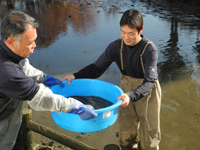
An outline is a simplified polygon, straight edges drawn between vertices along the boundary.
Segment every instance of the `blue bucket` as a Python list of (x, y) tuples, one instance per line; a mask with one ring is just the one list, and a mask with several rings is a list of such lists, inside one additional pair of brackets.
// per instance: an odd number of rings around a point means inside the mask
[(113, 103), (111, 106), (104, 108), (94, 110), (98, 115), (97, 117), (89, 120), (85, 120), (83, 121), (78, 115), (67, 113), (61, 112), (63, 113), (52, 112), (52, 117), (55, 123), (60, 127), (66, 130), (74, 132), (83, 133), (87, 133), (99, 131), (105, 129), (114, 124), (117, 119), (118, 113), (118, 109), (122, 102), (122, 100), (121, 100), (117, 102), (117, 100), (118, 96), (122, 94), (123, 92), (119, 87), (111, 83), (99, 80), (93, 79), (76, 79), (71, 81), (71, 84), (68, 84), (67, 81), (63, 81), (66, 87), (62, 87), (58, 85), (51, 87), (52, 92), (56, 94), (59, 94), (65, 97), (76, 96), (95, 96), (100, 97), (109, 101)]

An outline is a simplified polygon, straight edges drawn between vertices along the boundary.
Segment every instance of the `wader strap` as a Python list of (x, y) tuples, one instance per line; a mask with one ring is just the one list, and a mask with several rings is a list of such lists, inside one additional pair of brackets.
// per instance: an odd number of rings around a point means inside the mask
[(121, 64), (121, 69), (124, 70), (123, 63), (123, 57), (122, 53), (123, 47), (123, 39), (121, 39), (121, 45), (120, 52)]
[(141, 54), (140, 53), (140, 58), (143, 71), (144, 75), (145, 73), (145, 71), (143, 62), (142, 57), (145, 51), (147, 46), (149, 46), (147, 45), (153, 42), (148, 42), (145, 46)]

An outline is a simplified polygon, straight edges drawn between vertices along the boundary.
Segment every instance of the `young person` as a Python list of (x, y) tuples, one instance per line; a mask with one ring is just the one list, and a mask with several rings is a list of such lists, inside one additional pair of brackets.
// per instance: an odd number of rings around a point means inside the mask
[[(124, 12), (124, 13), (120, 21), (121, 34), (121, 38), (114, 41), (110, 43), (106, 49), (98, 59), (93, 63), (89, 65), (77, 72), (73, 74), (67, 76), (62, 79), (67, 80), (70, 85), (71, 80), (81, 78), (97, 78), (101, 76), (111, 64), (113, 62), (115, 62), (121, 72), (121, 84), (120, 86), (125, 93), (124, 93), (118, 97), (118, 100), (122, 99), (123, 101), (119, 110), (119, 143), (123, 150), (129, 150), (133, 148), (137, 148), (137, 146), (139, 150), (159, 150), (159, 143), (161, 139), (160, 124), (161, 89), (157, 76), (157, 67), (158, 51), (156, 47), (153, 42), (152, 42), (143, 35), (142, 36), (143, 26), (143, 17), (140, 11), (130, 9)], [(138, 137), (138, 129), (139, 131), (139, 140)]]

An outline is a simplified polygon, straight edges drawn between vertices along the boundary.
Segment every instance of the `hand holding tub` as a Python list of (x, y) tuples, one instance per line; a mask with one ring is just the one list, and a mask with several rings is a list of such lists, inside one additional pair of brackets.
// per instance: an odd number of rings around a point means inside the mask
[(47, 74), (46, 76), (46, 80), (42, 83), (45, 85), (49, 87), (59, 84), (60, 86), (64, 87), (64, 86), (63, 82), (58, 79), (51, 76)]
[(75, 79), (75, 77), (72, 73), (71, 75), (69, 75), (63, 78), (62, 81), (64, 80), (68, 80), (68, 84), (72, 83), (71, 82), (71, 80)]
[(89, 105), (85, 105), (82, 103), (74, 99), (73, 98), (73, 103), (71, 109), (68, 113), (77, 114), (78, 114), (81, 119), (83, 120), (87, 120), (97, 117), (98, 114), (93, 111), (94, 110), (93, 106)]
[(117, 99), (117, 103), (121, 98), (123, 100), (121, 105), (119, 106), (123, 107), (127, 107), (129, 105), (130, 101), (130, 100), (129, 96), (125, 93), (121, 94)]

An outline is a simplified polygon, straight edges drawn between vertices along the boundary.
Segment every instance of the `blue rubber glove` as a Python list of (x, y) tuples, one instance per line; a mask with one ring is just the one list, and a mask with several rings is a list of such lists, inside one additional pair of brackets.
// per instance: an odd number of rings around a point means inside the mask
[(42, 83), (45, 85), (49, 87), (59, 84), (60, 86), (64, 87), (64, 86), (63, 82), (58, 79), (51, 76), (47, 74), (46, 76), (46, 80)]
[(74, 99), (73, 100), (73, 104), (70, 112), (67, 113), (69, 113), (78, 114), (81, 119), (84, 120), (88, 120), (98, 116), (99, 115), (92, 110), (94, 110), (93, 106), (89, 105), (85, 105), (82, 103)]

